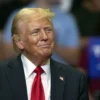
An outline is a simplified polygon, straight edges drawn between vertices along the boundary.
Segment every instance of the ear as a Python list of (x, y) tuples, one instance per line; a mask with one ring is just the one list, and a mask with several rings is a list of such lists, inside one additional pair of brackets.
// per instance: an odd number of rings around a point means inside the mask
[(24, 45), (22, 40), (21, 40), (19, 36), (14, 36), (14, 41), (17, 47), (22, 50), (24, 49)]
[(24, 46), (22, 41), (21, 40), (16, 42), (15, 42), (18, 48), (22, 50), (24, 49)]

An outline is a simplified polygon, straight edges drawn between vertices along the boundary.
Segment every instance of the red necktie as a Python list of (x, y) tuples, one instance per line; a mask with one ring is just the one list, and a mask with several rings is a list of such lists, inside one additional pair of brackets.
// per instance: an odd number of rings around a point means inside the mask
[(45, 100), (44, 90), (43, 87), (41, 79), (41, 74), (44, 72), (42, 68), (40, 66), (38, 67), (33, 71), (38, 75), (35, 76), (34, 81), (32, 87), (31, 96), (31, 100)]

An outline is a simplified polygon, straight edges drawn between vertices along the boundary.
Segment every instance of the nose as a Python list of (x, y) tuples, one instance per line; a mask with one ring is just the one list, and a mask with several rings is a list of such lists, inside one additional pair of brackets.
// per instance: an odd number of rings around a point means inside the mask
[(48, 40), (48, 36), (44, 29), (42, 29), (41, 32), (41, 36), (42, 38), (41, 39), (45, 41)]

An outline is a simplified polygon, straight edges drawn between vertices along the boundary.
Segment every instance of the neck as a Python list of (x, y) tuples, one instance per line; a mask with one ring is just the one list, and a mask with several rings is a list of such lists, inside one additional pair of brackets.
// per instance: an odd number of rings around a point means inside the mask
[(29, 56), (25, 54), (23, 54), (26, 58), (30, 60), (31, 62), (37, 66), (40, 66), (45, 64), (50, 57), (51, 56), (47, 57), (37, 57)]

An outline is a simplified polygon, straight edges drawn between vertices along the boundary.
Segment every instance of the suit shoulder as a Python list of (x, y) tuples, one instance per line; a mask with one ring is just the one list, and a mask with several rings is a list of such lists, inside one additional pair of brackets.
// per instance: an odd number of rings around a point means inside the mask
[(2, 61), (0, 61), (0, 68), (5, 68), (8, 64), (10, 62), (14, 59), (12, 57), (11, 59), (7, 59)]
[(85, 78), (87, 77), (83, 74), (85, 73), (83, 73), (74, 67), (70, 65), (59, 64), (62, 68), (62, 72), (67, 79), (69, 79), (69, 78), (75, 82), (77, 79), (77, 81), (81, 79), (82, 78), (86, 79)]
[(68, 64), (66, 65), (56, 61), (54, 61), (57, 66), (59, 66), (63, 73), (68, 76), (68, 75), (73, 76), (81, 76), (83, 73), (76, 69), (75, 67)]
[(67, 72), (78, 75), (81, 75), (83, 73), (81, 72), (74, 67), (75, 66), (70, 65), (66, 65), (62, 64), (62, 69)]

